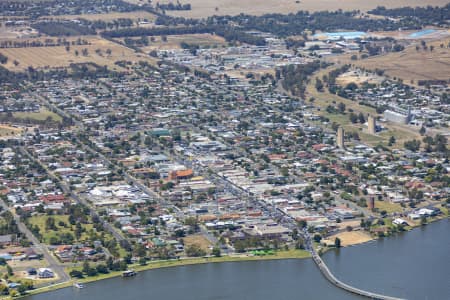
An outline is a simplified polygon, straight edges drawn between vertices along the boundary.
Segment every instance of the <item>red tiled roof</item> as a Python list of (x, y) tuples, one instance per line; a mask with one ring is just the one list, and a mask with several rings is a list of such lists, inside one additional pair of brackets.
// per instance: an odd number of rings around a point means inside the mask
[(322, 144), (316, 144), (312, 146), (313, 149), (317, 151), (319, 151), (329, 146), (330, 145)]
[(66, 202), (67, 200), (64, 195), (60, 194), (56, 195), (49, 195), (41, 196), (40, 195), (39, 200), (45, 202), (43, 203), (56, 202)]

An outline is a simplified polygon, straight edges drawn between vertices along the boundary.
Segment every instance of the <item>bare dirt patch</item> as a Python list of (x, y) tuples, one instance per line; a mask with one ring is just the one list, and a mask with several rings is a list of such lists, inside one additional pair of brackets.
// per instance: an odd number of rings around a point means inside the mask
[(206, 251), (207, 252), (209, 252), (209, 248), (211, 245), (211, 244), (207, 238), (202, 235), (191, 235), (183, 238), (185, 247), (192, 246), (190, 245), (197, 244), (202, 249)]
[(28, 269), (29, 268), (40, 268), (45, 267), (48, 265), (45, 260), (21, 260), (23, 261), (17, 260), (13, 260), (8, 262), (8, 264), (15, 270), (23, 271)]
[(347, 221), (339, 223), (336, 224), (339, 229), (344, 229), (349, 226), (351, 226), (353, 228), (359, 227), (360, 225), (360, 221), (358, 220), (349, 220), (351, 221)]
[(336, 82), (340, 85), (345, 86), (350, 83), (354, 83), (358, 85), (360, 85), (364, 83), (375, 84), (379, 84), (383, 81), (384, 77), (380, 76), (377, 76), (376, 74), (358, 71), (353, 71), (353, 70), (339, 76), (336, 80)]
[(326, 240), (322, 241), (328, 245), (334, 245), (335, 238), (338, 237), (341, 241), (341, 246), (346, 246), (358, 244), (367, 242), (374, 239), (368, 233), (361, 231), (352, 231), (348, 232), (344, 232), (333, 235), (329, 237)]
[(0, 137), (8, 137), (15, 136), (19, 135), (22, 131), (22, 129), (14, 127), (7, 125), (0, 124)]

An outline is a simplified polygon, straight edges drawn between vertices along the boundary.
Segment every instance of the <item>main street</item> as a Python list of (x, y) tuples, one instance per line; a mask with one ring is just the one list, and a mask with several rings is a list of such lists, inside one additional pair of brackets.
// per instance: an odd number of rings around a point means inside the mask
[[(246, 201), (248, 205), (265, 212), (271, 217), (290, 229), (297, 228), (296, 221), (284, 212), (252, 195), (241, 187), (221, 176), (212, 170), (209, 172), (201, 165), (193, 163), (175, 152), (164, 149), (164, 154), (172, 160), (191, 168), (217, 185), (223, 187), (224, 190)], [(171, 204), (158, 194), (153, 191), (140, 181), (128, 173), (125, 169), (118, 165), (112, 160), (91, 146), (89, 137), (83, 137), (81, 138), (77, 136), (76, 139), (83, 149), (100, 158), (105, 166), (110, 166), (113, 170), (122, 175), (127, 182), (137, 187), (143, 192), (158, 202), (162, 207), (169, 208), (177, 212), (178, 218), (183, 219), (184, 215), (179, 208)], [(62, 110), (42, 96), (36, 95), (39, 100), (48, 107), (60, 115), (73, 120), (81, 135), (87, 130), (84, 124), (68, 113)], [(297, 121), (297, 116), (292, 113), (286, 112), (280, 108), (269, 105), (261, 100), (258, 104), (292, 121)], [(221, 141), (230, 148), (234, 148), (236, 153), (246, 155), (247, 150), (240, 146), (232, 145), (223, 140)], [(125, 239), (109, 223), (105, 222), (105, 227), (119, 240)], [(359, 209), (354, 203), (350, 203), (339, 197), (336, 202), (347, 205), (359, 211), (368, 214), (363, 209)], [(276, 174), (281, 174), (281, 167), (275, 163), (269, 162), (269, 168)], [(288, 174), (289, 180), (297, 183), (304, 182), (297, 174)], [(89, 206), (86, 200), (74, 195), (67, 186), (65, 188), (76, 200)], [(192, 131), (208, 136), (206, 129), (197, 127)], [(213, 244), (218, 243), (216, 239), (210, 237), (204, 229), (204, 234)], [(129, 96), (119, 91), (116, 96), (129, 100)], [(226, 90), (236, 97), (244, 97), (241, 93)], [(217, 90), (225, 92), (224, 88), (217, 85)], [(187, 122), (182, 123), (189, 128), (193, 125)], [(95, 212), (95, 207), (91, 209)]]

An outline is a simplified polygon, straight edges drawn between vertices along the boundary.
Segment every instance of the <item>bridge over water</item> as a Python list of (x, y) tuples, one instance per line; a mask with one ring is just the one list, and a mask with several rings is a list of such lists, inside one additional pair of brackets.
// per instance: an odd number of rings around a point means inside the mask
[(343, 282), (336, 278), (328, 268), (325, 263), (322, 259), (316, 252), (312, 244), (309, 234), (306, 231), (305, 233), (307, 245), (307, 249), (311, 252), (314, 262), (316, 263), (324, 277), (330, 281), (334, 285), (340, 288), (350, 292), (356, 294), (372, 299), (387, 300), (404, 300), (404, 299), (383, 295), (367, 291), (354, 287)]
[(320, 257), (320, 256), (315, 253), (313, 255), (313, 259), (317, 265), (324, 276), (333, 284), (338, 287), (353, 293), (373, 299), (398, 300), (403, 300), (399, 298), (378, 294), (363, 290), (357, 288), (344, 283), (339, 280), (333, 275), (324, 262)]

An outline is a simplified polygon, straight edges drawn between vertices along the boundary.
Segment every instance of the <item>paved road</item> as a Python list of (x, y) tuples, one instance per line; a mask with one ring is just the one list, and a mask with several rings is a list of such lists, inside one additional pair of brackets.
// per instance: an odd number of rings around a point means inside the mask
[[(54, 180), (59, 183), (59, 185), (63, 192), (68, 195), (78, 203), (82, 204), (90, 208), (91, 216), (96, 217), (100, 220), (102, 220), (101, 216), (97, 214), (96, 210), (92, 206), (83, 196), (80, 196), (71, 191), (68, 185), (62, 181), (56, 176), (43, 164), (38, 160), (31, 155), (24, 147), (20, 147), (20, 151), (25, 155), (39, 164), (42, 168), (46, 170), (47, 174)], [(119, 241), (126, 239), (119, 233), (117, 231), (109, 222), (103, 220), (102, 223), (106, 230), (107, 230)]]
[[(164, 199), (141, 183), (141, 182), (123, 170), (123, 175), (124, 179), (138, 187), (144, 193), (158, 200), (160, 204), (166, 207), (170, 207), (179, 212), (179, 208), (166, 202)], [(59, 182), (63, 191), (71, 196), (76, 201), (85, 205), (86, 206), (91, 208), (91, 215), (97, 215), (101, 221), (102, 219), (97, 213), (94, 207), (82, 196), (73, 193), (65, 183), (61, 181), (49, 170), (42, 164), (36, 160), (52, 177)], [(72, 118), (80, 131), (83, 131), (85, 127), (83, 123), (77, 120), (69, 114), (57, 107), (45, 98), (35, 93), (33, 95), (50, 108), (57, 112), (58, 114), (67, 118)], [(82, 146), (83, 150), (84, 150), (96, 155), (102, 159), (104, 165), (108, 166), (112, 165), (115, 171), (122, 169), (111, 161), (101, 153), (97, 151), (82, 141), (77, 139)], [(103, 225), (119, 242), (127, 239), (118, 232), (116, 228), (106, 221), (103, 221)], [(24, 148), (23, 150), (33, 159), (34, 159)]]
[(74, 123), (80, 130), (84, 130), (84, 126), (82, 122), (78, 121), (78, 120), (67, 113), (66, 112), (50, 102), (44, 97), (36, 93), (31, 93), (31, 95), (37, 98), (46, 106), (51, 110), (55, 112), (61, 116), (61, 117), (65, 117), (69, 119), (72, 119)]
[[(20, 219), (20, 216), (16, 215), (15, 213), (11, 211), (15, 221), (18, 226), (19, 230), (23, 233), (32, 244), (37, 253), (42, 253), (44, 257), (47, 261), (49, 263), (49, 267), (58, 275), (58, 279), (55, 282), (59, 283), (69, 281), (71, 277), (65, 272), (64, 268), (56, 259), (50, 252), (45, 245), (41, 243), (25, 225)], [(0, 200), (0, 205), (5, 211), (10, 209), (3, 200)]]

